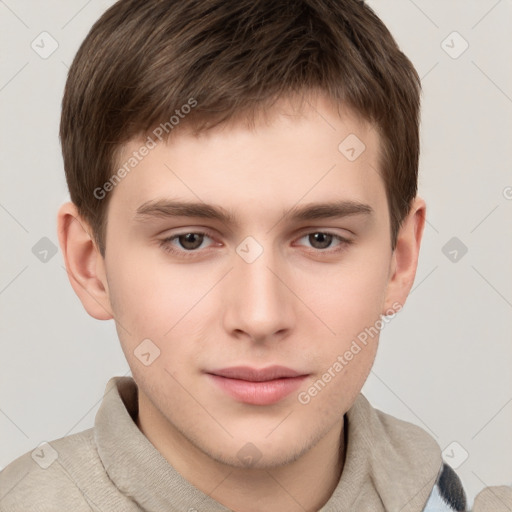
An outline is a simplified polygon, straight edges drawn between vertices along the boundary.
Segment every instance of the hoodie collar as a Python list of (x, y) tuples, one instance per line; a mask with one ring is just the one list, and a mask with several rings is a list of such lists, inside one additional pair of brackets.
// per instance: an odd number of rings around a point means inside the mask
[[(319, 512), (338, 512), (358, 510), (414, 512), (421, 512), (427, 501), (442, 465), (440, 450), (435, 440), (420, 428), (392, 417), (373, 408), (363, 394), (359, 395), (345, 418), (347, 444), (344, 468), (338, 485), (328, 501)], [(230, 510), (208, 496), (188, 482), (167, 461), (141, 432), (135, 422), (138, 412), (138, 392), (136, 384), (132, 377), (113, 377), (108, 381), (102, 403), (96, 415), (94, 432), (98, 453), (109, 476), (120, 492), (134, 501), (146, 512), (207, 510), (211, 512), (230, 512)]]

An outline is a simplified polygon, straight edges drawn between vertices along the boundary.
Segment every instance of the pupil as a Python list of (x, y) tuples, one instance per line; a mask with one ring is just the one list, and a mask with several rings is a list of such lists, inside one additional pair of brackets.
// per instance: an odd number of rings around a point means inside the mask
[(321, 246), (316, 248), (327, 248), (330, 244), (332, 240), (332, 235), (327, 234), (323, 233), (313, 233), (315, 234), (309, 236), (312, 236), (314, 241), (313, 246), (316, 244)]
[[(188, 233), (188, 234), (180, 236), (180, 242), (183, 247), (187, 249), (193, 249), (197, 248), (201, 245), (202, 241), (202, 235), (193, 233)], [(194, 237), (198, 237), (199, 242), (198, 244), (197, 239), (194, 243)]]

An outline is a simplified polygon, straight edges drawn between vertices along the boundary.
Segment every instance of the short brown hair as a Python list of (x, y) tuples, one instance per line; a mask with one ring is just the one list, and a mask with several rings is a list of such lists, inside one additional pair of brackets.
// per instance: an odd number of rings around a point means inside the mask
[(108, 200), (93, 192), (109, 181), (118, 163), (115, 156), (122, 145), (136, 137), (145, 136), (157, 126), (168, 122), (176, 110), (194, 100), (195, 107), (181, 123), (194, 127), (196, 133), (235, 119), (252, 119), (255, 113), (267, 110), (276, 99), (319, 89), (336, 105), (349, 108), (376, 127), (380, 136), (380, 172), (385, 184), (391, 222), (391, 246), (395, 248), (398, 231), (416, 195), (419, 152), (419, 118), (421, 83), (412, 63), (400, 50), (389, 31), (368, 5), (358, 0), (120, 0), (105, 12), (92, 28), (80, 48), (69, 71), (62, 106), (60, 132), (66, 177), (71, 197), (79, 212), (90, 225), (101, 254), (105, 255), (106, 211)]

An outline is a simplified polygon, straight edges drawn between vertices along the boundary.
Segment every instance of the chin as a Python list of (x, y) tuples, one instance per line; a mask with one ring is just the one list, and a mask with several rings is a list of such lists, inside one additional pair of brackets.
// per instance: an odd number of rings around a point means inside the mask
[(198, 447), (210, 458), (218, 462), (234, 468), (241, 469), (267, 470), (285, 466), (296, 461), (314, 446), (315, 442), (307, 439), (294, 439), (290, 436), (280, 437), (270, 440), (261, 434), (254, 436), (238, 436), (224, 444), (218, 444), (213, 447), (204, 444)]

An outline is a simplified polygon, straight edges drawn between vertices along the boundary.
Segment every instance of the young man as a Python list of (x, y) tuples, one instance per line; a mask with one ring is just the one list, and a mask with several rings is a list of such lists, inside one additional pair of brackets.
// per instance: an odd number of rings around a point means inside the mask
[[(414, 280), (425, 219), (426, 204), (417, 195), (420, 79), (372, 9), (357, 0), (205, 1), (123, 0), (108, 10), (89, 32), (70, 69), (63, 104), (61, 134), (66, 174), (72, 202), (63, 205), (58, 214), (59, 238), (70, 281), (88, 313), (99, 320), (113, 319), (133, 377), (113, 377), (109, 382), (93, 428), (49, 443), (13, 461), (0, 474), (0, 510), (147, 511), (462, 511), (468, 508), (459, 478), (442, 462), (439, 445), (422, 429), (375, 410), (360, 392), (374, 361), (381, 327), (403, 307)], [(474, 511), (497, 510), (511, 503), (510, 489), (501, 487), (484, 490), (474, 503)]]

